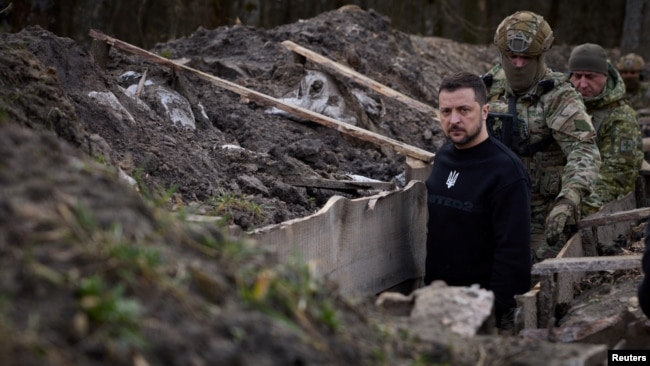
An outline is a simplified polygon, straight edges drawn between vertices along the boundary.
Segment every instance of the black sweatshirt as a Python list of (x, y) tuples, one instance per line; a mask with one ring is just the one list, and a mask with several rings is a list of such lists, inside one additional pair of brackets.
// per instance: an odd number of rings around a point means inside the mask
[(428, 231), (425, 284), (441, 279), (451, 286), (467, 286), (477, 284), (494, 292), (497, 321), (510, 309), (515, 307), (514, 295), (528, 292), (531, 282), (531, 247), (530, 182), (524, 167), (519, 158), (495, 138), (491, 137), (473, 148), (459, 150), (452, 144), (443, 145), (436, 154), (432, 172), (426, 183), (428, 194)]

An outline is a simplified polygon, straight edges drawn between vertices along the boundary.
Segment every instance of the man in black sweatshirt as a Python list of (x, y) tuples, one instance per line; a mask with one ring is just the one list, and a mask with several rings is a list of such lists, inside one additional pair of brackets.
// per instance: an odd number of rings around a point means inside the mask
[(467, 73), (459, 73), (444, 79), (439, 89), (439, 115), (443, 131), (451, 143), (443, 146), (437, 151), (432, 172), (426, 182), (428, 197), (428, 228), (425, 285), (439, 279), (451, 286), (468, 286), (476, 284), (495, 293), (495, 310), (498, 327), (509, 327), (512, 319), (509, 315), (515, 306), (514, 295), (524, 293), (529, 290), (531, 282), (531, 265), (530, 182), (526, 171), (520, 160), (510, 149), (488, 134), (486, 123), (489, 108), (486, 89), (479, 76)]

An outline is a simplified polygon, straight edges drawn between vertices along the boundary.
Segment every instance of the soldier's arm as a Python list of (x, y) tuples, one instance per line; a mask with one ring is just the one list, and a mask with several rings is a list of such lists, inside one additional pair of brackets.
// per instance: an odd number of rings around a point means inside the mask
[(591, 121), (591, 117), (587, 114), (581, 98), (577, 92), (567, 85), (558, 88), (549, 105), (548, 123), (554, 138), (558, 143), (567, 158), (567, 162), (562, 175), (562, 187), (557, 199), (566, 198), (572, 201), (578, 207), (582, 200), (592, 192), (596, 183), (601, 162), (600, 154), (595, 139), (595, 131)]
[(600, 128), (597, 138), (602, 163), (600, 168), (599, 177), (593, 193), (605, 203), (612, 201), (633, 190), (643, 158), (642, 145), (639, 128), (631, 108), (626, 115), (625, 110), (615, 114), (613, 120), (607, 122)]

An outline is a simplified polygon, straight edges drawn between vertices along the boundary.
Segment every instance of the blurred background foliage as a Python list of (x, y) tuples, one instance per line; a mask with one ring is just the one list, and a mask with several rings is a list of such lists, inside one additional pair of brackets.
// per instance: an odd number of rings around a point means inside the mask
[(309, 18), (345, 5), (357, 5), (365, 10), (371, 9), (390, 18), (394, 28), (410, 34), (448, 38), (462, 43), (486, 44), (491, 42), (494, 31), (504, 17), (518, 10), (532, 10), (544, 16), (554, 29), (557, 44), (575, 45), (586, 42), (598, 43), (607, 48), (621, 48), (621, 52), (636, 52), (650, 59), (650, 0), (575, 0), (571, 1), (549, 0), (413, 0), (406, 1), (370, 0), (345, 1), (341, 0), (23, 0), (15, 1), (1, 0), (0, 10), (11, 4), (12, 8), (0, 15), (0, 30), (16, 32), (29, 25), (38, 25), (60, 36), (69, 37), (85, 45), (90, 45), (89, 29), (94, 28), (127, 42), (149, 49), (157, 43), (190, 35), (199, 27), (210, 29), (237, 23), (254, 27), (269, 28)]

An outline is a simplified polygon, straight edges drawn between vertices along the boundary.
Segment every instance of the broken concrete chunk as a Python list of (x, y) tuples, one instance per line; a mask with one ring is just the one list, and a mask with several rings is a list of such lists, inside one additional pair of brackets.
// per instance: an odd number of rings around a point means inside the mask
[(398, 292), (382, 292), (378, 297), (375, 303), (376, 306), (379, 307), (387, 313), (393, 316), (409, 316), (412, 310), (414, 302), (414, 298), (412, 295), (408, 296)]
[(173, 90), (168, 89), (158, 85), (154, 91), (157, 100), (162, 106), (166, 116), (172, 123), (178, 126), (187, 127), (192, 129), (196, 129), (195, 118), (189, 103), (183, 96)]
[(461, 336), (468, 337), (474, 336), (484, 323), (491, 316), (494, 302), (494, 292), (480, 288), (477, 284), (470, 287), (449, 287), (440, 281), (436, 281), (430, 285), (417, 290), (414, 292), (415, 303), (410, 316), (415, 329), (445, 326), (449, 328), (451, 332)]
[(381, 293), (375, 304), (393, 316), (409, 316), (407, 323), (410, 333), (416, 335), (423, 340), (435, 341), (441, 334), (449, 333), (465, 337), (471, 337), (477, 334), (486, 321), (491, 317), (494, 299), (493, 292), (481, 288), (476, 285), (469, 287), (450, 287), (441, 281), (435, 281), (428, 286), (419, 289), (407, 296), (400, 293), (390, 292)]
[(118, 120), (125, 121), (135, 126), (135, 121), (131, 114), (123, 106), (112, 92), (100, 92), (92, 91), (88, 93), (88, 97), (95, 101), (100, 105), (106, 107), (111, 114)]

